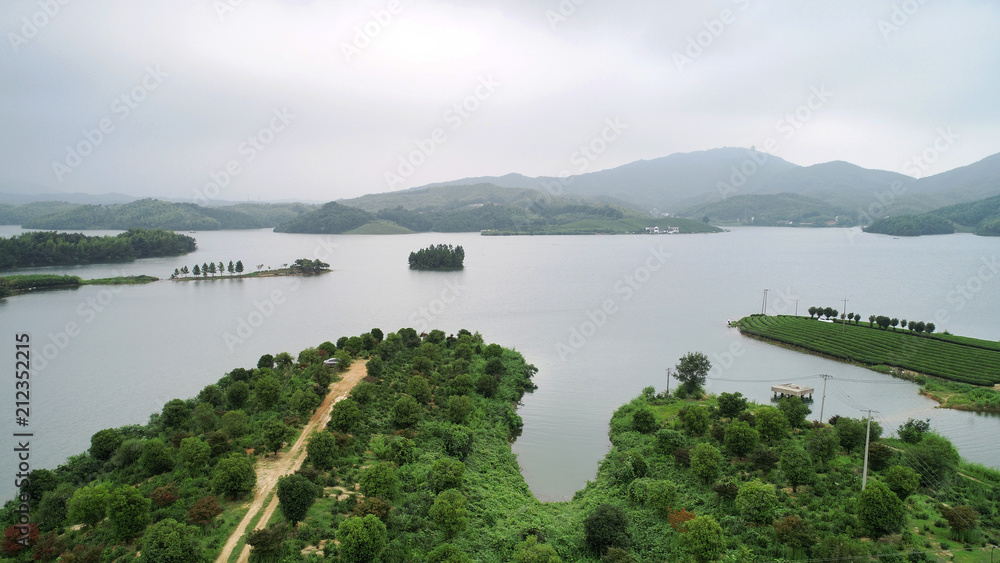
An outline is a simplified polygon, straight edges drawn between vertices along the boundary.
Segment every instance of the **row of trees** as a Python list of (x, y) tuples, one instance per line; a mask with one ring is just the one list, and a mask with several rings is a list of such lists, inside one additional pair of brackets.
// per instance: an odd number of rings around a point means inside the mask
[(870, 328), (877, 325), (882, 329), (886, 329), (890, 327), (894, 330), (898, 327), (910, 330), (917, 333), (933, 333), (936, 329), (936, 325), (931, 322), (901, 320), (897, 318), (891, 318), (884, 316), (871, 315), (868, 320)]
[(190, 270), (186, 265), (179, 269), (175, 269), (170, 279), (182, 278), (190, 274), (196, 276), (206, 277), (210, 275), (215, 278), (215, 274), (224, 275), (228, 272), (229, 276), (236, 275), (242, 275), (245, 269), (241, 259), (234, 262), (230, 260), (227, 267), (223, 262), (213, 263), (204, 263), (200, 266), (196, 264)]
[(432, 245), (426, 248), (410, 253), (408, 260), (410, 269), (423, 270), (455, 270), (464, 268), (464, 261), (465, 253), (462, 246), (453, 247), (450, 245), (438, 244), (440, 245)]
[(189, 236), (158, 229), (131, 229), (126, 232), (113, 236), (89, 236), (78, 233), (30, 232), (8, 238), (0, 238), (0, 269), (100, 263), (127, 262), (143, 258), (174, 256), (193, 252), (196, 248), (195, 240)]

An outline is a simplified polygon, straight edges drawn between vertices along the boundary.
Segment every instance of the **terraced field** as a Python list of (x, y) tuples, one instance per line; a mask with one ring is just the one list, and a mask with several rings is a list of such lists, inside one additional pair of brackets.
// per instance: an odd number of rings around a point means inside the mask
[(828, 323), (803, 317), (753, 315), (742, 319), (735, 325), (744, 333), (787, 344), (844, 360), (872, 366), (882, 365), (904, 369), (955, 381), (977, 385), (1000, 385), (1000, 343), (948, 335), (920, 335), (902, 330), (895, 331), (869, 327), (866, 322), (856, 325), (847, 324), (846, 329), (840, 323)]

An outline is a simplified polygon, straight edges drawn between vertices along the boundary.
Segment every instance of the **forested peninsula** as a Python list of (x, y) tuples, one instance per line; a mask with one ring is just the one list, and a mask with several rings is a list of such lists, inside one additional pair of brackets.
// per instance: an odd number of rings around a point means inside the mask
[(137, 259), (181, 255), (193, 252), (196, 248), (195, 238), (159, 229), (131, 229), (123, 233), (113, 236), (89, 236), (77, 233), (37, 232), (28, 232), (8, 238), (0, 238), (0, 269), (23, 268), (101, 263), (131, 262)]

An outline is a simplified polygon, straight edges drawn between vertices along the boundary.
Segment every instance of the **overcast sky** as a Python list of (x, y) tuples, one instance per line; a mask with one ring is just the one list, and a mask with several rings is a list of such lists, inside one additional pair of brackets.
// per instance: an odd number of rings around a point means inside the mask
[[(925, 173), (942, 172), (1000, 152), (1000, 3), (992, 0), (777, 0), (655, 1), (617, 0), (384, 0), (343, 2), (299, 0), (107, 0), (6, 0), (0, 8), (0, 28), (7, 44), (0, 47), (0, 178), (68, 191), (196, 198), (197, 193), (228, 200), (297, 198), (323, 201), (473, 176), (518, 173), (534, 176), (610, 168), (633, 161), (726, 146), (772, 146), (774, 154), (801, 165), (842, 159), (866, 167), (904, 172), (907, 162), (937, 143), (939, 156)], [(579, 160), (581, 144), (604, 151)]]

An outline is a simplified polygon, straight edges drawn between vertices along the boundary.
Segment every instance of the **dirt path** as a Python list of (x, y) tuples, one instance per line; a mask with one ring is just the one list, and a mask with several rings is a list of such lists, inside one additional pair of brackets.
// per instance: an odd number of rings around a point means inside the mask
[[(306, 441), (314, 431), (324, 428), (330, 418), (332, 406), (341, 399), (346, 398), (355, 385), (367, 375), (365, 361), (355, 361), (347, 371), (343, 373), (340, 381), (331, 384), (330, 391), (304, 428), (297, 440), (288, 451), (258, 462), (255, 494), (248, 511), (227, 541), (215, 563), (226, 563), (239, 541), (245, 533), (249, 523), (263, 507), (266, 499), (274, 489), (279, 478), (292, 473), (299, 469), (306, 457)], [(254, 529), (264, 528), (278, 505), (278, 499), (275, 495)], [(251, 547), (245, 545), (239, 556), (238, 562), (247, 562)]]

